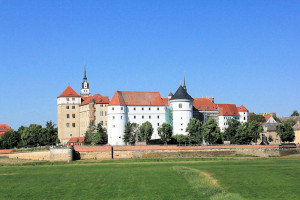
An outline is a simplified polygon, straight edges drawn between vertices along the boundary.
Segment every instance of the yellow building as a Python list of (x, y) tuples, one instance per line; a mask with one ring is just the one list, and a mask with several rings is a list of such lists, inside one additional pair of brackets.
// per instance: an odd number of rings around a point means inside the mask
[(105, 128), (107, 129), (107, 112), (109, 101), (109, 97), (100, 95), (101, 94), (90, 95), (89, 88), (89, 84), (86, 77), (86, 69), (84, 72), (84, 80), (82, 84), (81, 95), (79, 95), (76, 91), (72, 89), (70, 85), (57, 97), (58, 121), (58, 137), (61, 144), (66, 145), (70, 138), (75, 137), (84, 137), (87, 130), (90, 124), (95, 126), (99, 123)]

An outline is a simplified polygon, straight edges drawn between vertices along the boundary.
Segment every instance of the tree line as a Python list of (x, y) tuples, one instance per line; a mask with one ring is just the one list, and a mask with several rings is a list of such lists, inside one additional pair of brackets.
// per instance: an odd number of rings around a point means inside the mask
[(27, 147), (33, 147), (49, 145), (54, 145), (58, 143), (59, 143), (58, 134), (57, 128), (54, 126), (56, 126), (52, 121), (47, 121), (44, 129), (41, 125), (35, 124), (30, 124), (28, 127), (22, 126), (16, 131), (12, 129), (4, 133), (0, 139), (0, 148), (3, 149), (8, 149), (18, 147), (16, 148)]
[(102, 126), (99, 122), (96, 127), (91, 124), (89, 126), (85, 134), (84, 138), (84, 142), (87, 144), (95, 145), (98, 144), (107, 144), (108, 140), (107, 130), (104, 128)]

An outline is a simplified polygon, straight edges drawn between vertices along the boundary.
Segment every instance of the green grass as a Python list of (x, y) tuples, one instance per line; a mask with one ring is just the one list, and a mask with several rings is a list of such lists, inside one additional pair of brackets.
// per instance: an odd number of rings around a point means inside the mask
[(300, 199), (300, 158), (236, 159), (220, 159), (178, 159), (120, 160), (85, 162), (79, 161), (71, 163), (52, 163), (46, 162), (30, 163), (26, 163), (15, 165), (4, 165), (0, 166), (0, 199), (137, 199), (210, 199), (214, 200), (225, 199), (231, 200), (238, 199)]

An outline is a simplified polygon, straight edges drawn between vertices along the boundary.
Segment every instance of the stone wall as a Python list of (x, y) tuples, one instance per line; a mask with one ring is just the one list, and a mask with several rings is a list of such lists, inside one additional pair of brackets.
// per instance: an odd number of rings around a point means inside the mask
[(79, 147), (74, 147), (74, 150), (80, 154), (80, 159), (85, 160), (101, 160), (112, 159), (112, 147), (110, 146), (77, 146)]
[(55, 148), (50, 148), (50, 158), (49, 160), (53, 162), (57, 162), (64, 161), (69, 162), (73, 160), (73, 148), (71, 147), (59, 148), (53, 147)]
[(8, 154), (8, 158), (12, 159), (16, 159), (33, 160), (44, 160), (49, 161), (50, 159), (50, 151), (40, 151), (38, 152), (32, 152), (20, 153), (16, 153)]

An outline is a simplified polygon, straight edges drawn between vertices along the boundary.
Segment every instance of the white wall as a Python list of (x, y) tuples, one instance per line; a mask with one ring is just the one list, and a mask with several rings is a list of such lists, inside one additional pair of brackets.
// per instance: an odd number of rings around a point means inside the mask
[(126, 106), (108, 106), (108, 144), (113, 145), (125, 145), (124, 141), (123, 143), (123, 138), (125, 127), (128, 121), (126, 112)]
[(248, 121), (248, 112), (246, 111), (242, 112), (239, 112), (240, 116), (240, 122), (243, 123)]
[[(193, 118), (193, 108), (192, 101), (190, 100), (173, 100), (169, 102), (173, 111), (173, 135), (184, 134), (182, 135), (187, 135), (186, 128), (191, 118)], [(182, 107), (179, 106), (182, 105)]]
[(81, 104), (81, 97), (61, 97), (57, 98), (57, 105), (64, 104)]
[(240, 120), (240, 116), (220, 116), (218, 117), (219, 119), (219, 125), (221, 132), (224, 132), (227, 127), (228, 129), (228, 120), (233, 119)]

